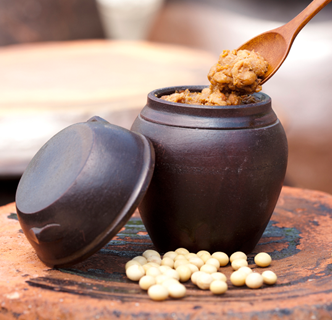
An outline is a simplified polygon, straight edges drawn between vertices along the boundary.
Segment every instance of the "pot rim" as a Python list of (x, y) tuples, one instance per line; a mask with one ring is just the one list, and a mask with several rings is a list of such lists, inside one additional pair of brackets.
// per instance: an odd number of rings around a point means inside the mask
[(207, 86), (175, 86), (173, 87), (167, 87), (154, 90), (148, 94), (147, 103), (141, 112), (139, 116), (146, 121), (152, 122), (158, 124), (170, 126), (186, 128), (217, 129), (249, 129), (269, 126), (278, 122), (278, 119), (271, 106), (271, 98), (267, 95), (263, 93), (254, 94), (262, 100), (255, 103), (238, 105), (222, 106), (216, 106), (194, 105), (167, 101), (159, 98), (162, 95), (172, 93), (178, 90), (189, 89), (199, 91)]
[(221, 109), (225, 110), (229, 109), (250, 108), (264, 104), (271, 103), (271, 97), (263, 92), (256, 92), (251, 94), (261, 100), (253, 103), (242, 104), (238, 105), (228, 105), (224, 106), (218, 105), (212, 106), (208, 105), (204, 105), (188, 104), (176, 102), (167, 101), (160, 98), (160, 96), (165, 95), (171, 94), (178, 90), (184, 90), (188, 89), (191, 91), (201, 91), (205, 88), (209, 88), (209, 85), (185, 85), (181, 86), (175, 86), (159, 88), (152, 91), (148, 94), (148, 99), (157, 102), (161, 102), (167, 105), (172, 106), (184, 108), (203, 109)]

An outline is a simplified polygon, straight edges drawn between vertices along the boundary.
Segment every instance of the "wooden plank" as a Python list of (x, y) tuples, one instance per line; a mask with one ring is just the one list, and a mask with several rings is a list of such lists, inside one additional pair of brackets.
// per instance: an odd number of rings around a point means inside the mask
[(40, 112), (46, 113), (51, 111), (60, 113), (64, 111), (79, 109), (89, 111), (91, 107), (117, 109), (143, 107), (146, 101), (146, 95), (151, 91), (159, 87), (181, 85), (208, 84), (207, 74), (211, 66), (215, 63), (217, 56), (201, 50), (197, 50), (179, 46), (147, 42), (96, 40), (55, 42), (9, 46), (0, 49), (0, 115)]
[(146, 102), (147, 94), (152, 90), (166, 86), (183, 85), (208, 84), (207, 73), (218, 57), (201, 50), (190, 49), (180, 46), (142, 42), (95, 40), (55, 42), (11, 46), (0, 48), (0, 176), (20, 176), (33, 156), (46, 141), (59, 131), (74, 123), (86, 121), (91, 117), (97, 115), (112, 123), (129, 129), (132, 123)]
[[(260, 273), (264, 270), (255, 266), (253, 260), (254, 254), (262, 251), (269, 252), (274, 260), (269, 268), (277, 273), (278, 281), (276, 285), (254, 290), (242, 287), (234, 287), (228, 280), (229, 290), (223, 296), (215, 296), (208, 291), (202, 291), (189, 282), (185, 283), (187, 290), (187, 296), (180, 300), (168, 299), (162, 302), (151, 301), (145, 292), (139, 288), (138, 284), (127, 279), (124, 272), (124, 265), (128, 260), (153, 246), (137, 213), (114, 239), (100, 251), (85, 261), (69, 268), (56, 270), (47, 268), (38, 258), (22, 232), (12, 203), (0, 209), (0, 253), (0, 319), (108, 319), (112, 317), (120, 319), (218, 319), (280, 319), (326, 319), (332, 317), (332, 196), (320, 192), (284, 187), (274, 214), (262, 238), (253, 253), (249, 255), (249, 266)], [(232, 271), (230, 265), (221, 269), (229, 278)]]

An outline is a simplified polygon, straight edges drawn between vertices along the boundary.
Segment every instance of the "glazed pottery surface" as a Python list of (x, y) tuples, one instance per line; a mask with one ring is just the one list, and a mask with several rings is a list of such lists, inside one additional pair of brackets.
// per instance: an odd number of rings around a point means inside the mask
[(68, 266), (84, 260), (109, 242), (123, 227), (136, 209), (144, 195), (151, 179), (154, 166), (154, 153), (150, 142), (143, 136), (111, 124), (99, 117), (94, 117), (86, 122), (75, 124), (64, 129), (49, 140), (36, 154), (25, 171), (19, 183), (16, 194), (16, 207), (19, 220), (24, 233), (39, 257), (46, 265), (59, 267)]
[(229, 254), (239, 250), (248, 253), (252, 251), (262, 235), (271, 217), (281, 190), (286, 170), (288, 149), (286, 136), (283, 128), (271, 107), (271, 100), (265, 93), (255, 93), (257, 102), (236, 106), (198, 106), (163, 101), (160, 96), (188, 88), (192, 91), (200, 91), (203, 87), (173, 87), (155, 90), (149, 94), (147, 104), (134, 123), (131, 130), (142, 134), (152, 142), (155, 151), (156, 161), (152, 180), (145, 196), (139, 206), (139, 210), (147, 230), (156, 248), (162, 252), (182, 247), (194, 252), (204, 249), (211, 251), (223, 251)]

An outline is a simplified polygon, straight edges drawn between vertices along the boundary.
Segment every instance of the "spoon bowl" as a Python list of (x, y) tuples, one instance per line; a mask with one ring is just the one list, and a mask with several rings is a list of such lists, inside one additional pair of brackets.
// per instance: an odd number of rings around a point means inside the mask
[(239, 47), (238, 50), (248, 50), (258, 52), (269, 64), (268, 69), (262, 80), (261, 84), (265, 83), (269, 79), (271, 78), (280, 67), (286, 58), (297, 35), (308, 22), (332, 0), (313, 0), (303, 11), (285, 25), (263, 33), (251, 39)]

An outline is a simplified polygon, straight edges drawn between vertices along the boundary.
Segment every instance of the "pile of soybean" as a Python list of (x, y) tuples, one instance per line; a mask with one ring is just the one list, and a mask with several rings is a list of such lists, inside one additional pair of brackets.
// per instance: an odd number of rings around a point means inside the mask
[[(228, 288), (227, 283), (227, 277), (223, 273), (218, 271), (220, 267), (225, 267), (230, 261), (233, 271), (230, 277), (231, 283), (235, 286), (246, 286), (252, 289), (259, 289), (263, 284), (272, 285), (276, 283), (277, 277), (273, 271), (267, 270), (262, 273), (254, 272), (248, 266), (247, 257), (245, 253), (239, 251), (234, 253), (230, 257), (222, 252), (216, 252), (212, 254), (205, 250), (202, 250), (196, 253), (190, 253), (186, 248), (179, 248), (174, 251), (170, 251), (165, 253), (162, 258), (156, 250), (146, 250), (142, 255), (134, 258), (126, 263), (126, 274), (129, 279), (133, 281), (139, 281), (139, 285), (143, 290), (147, 290), (149, 296), (152, 300), (161, 301), (169, 297), (176, 298), (183, 298), (186, 294), (186, 287), (180, 282), (185, 282), (190, 279), (197, 287), (203, 290), (209, 290), (214, 294), (222, 294), (226, 292)], [(257, 267), (268, 267), (272, 260), (269, 254), (262, 252), (255, 256), (254, 260)]]

